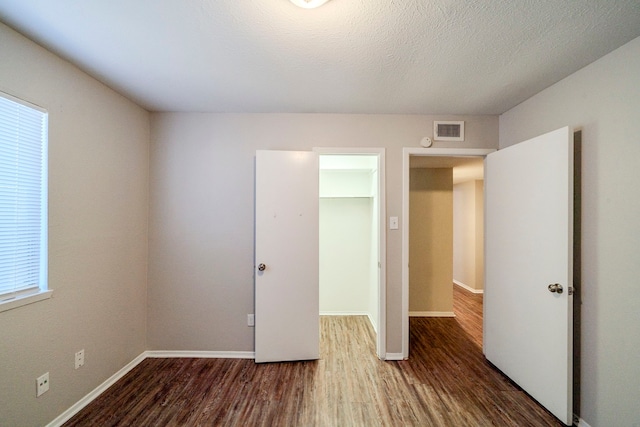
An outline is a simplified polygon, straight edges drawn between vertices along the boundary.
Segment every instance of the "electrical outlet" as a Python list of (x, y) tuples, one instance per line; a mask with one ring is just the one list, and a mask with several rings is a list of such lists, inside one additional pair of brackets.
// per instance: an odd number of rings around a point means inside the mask
[(82, 366), (84, 365), (84, 349), (81, 350), (75, 353), (75, 369), (77, 369)]
[(49, 390), (49, 372), (47, 372), (41, 376), (37, 378), (36, 383), (36, 397), (38, 397)]
[(247, 325), (251, 327), (251, 326), (255, 326), (255, 319), (254, 314), (248, 314), (247, 317)]

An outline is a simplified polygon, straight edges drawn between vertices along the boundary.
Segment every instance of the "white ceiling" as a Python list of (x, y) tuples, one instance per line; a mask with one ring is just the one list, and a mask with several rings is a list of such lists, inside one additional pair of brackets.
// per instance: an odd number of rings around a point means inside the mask
[(268, 112), (467, 114), (499, 114), (632, 39), (640, 36), (640, 0), (332, 0), (316, 10), (301, 9), (284, 0), (0, 0), (0, 20), (65, 58), (151, 111)]

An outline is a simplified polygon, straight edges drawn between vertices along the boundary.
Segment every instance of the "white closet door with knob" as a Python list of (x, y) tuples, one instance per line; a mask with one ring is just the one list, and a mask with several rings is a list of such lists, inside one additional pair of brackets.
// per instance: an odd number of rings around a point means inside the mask
[(319, 359), (319, 175), (317, 152), (262, 151), (256, 153), (255, 286), (255, 359), (256, 363)]
[(573, 328), (572, 297), (570, 291), (572, 287), (573, 201), (573, 140), (570, 128), (563, 128), (487, 155), (485, 173), (486, 223), (485, 246), (484, 349), (487, 359), (519, 385), (563, 422), (568, 425), (572, 424), (572, 333)]

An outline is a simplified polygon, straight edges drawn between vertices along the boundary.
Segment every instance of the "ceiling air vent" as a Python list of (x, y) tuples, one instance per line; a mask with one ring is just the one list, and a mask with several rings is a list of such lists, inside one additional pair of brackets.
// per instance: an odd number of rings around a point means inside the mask
[(464, 141), (464, 121), (434, 121), (434, 139), (438, 141)]

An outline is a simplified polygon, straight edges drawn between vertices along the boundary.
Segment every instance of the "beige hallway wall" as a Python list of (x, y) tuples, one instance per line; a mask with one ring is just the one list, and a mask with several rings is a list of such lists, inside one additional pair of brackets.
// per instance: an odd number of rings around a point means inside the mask
[(410, 170), (410, 199), (409, 228), (410, 232), (409, 245), (410, 258), (409, 263), (409, 315), (453, 313), (453, 303), (452, 283), (453, 279), (453, 176), (451, 168), (433, 169), (415, 168)]

